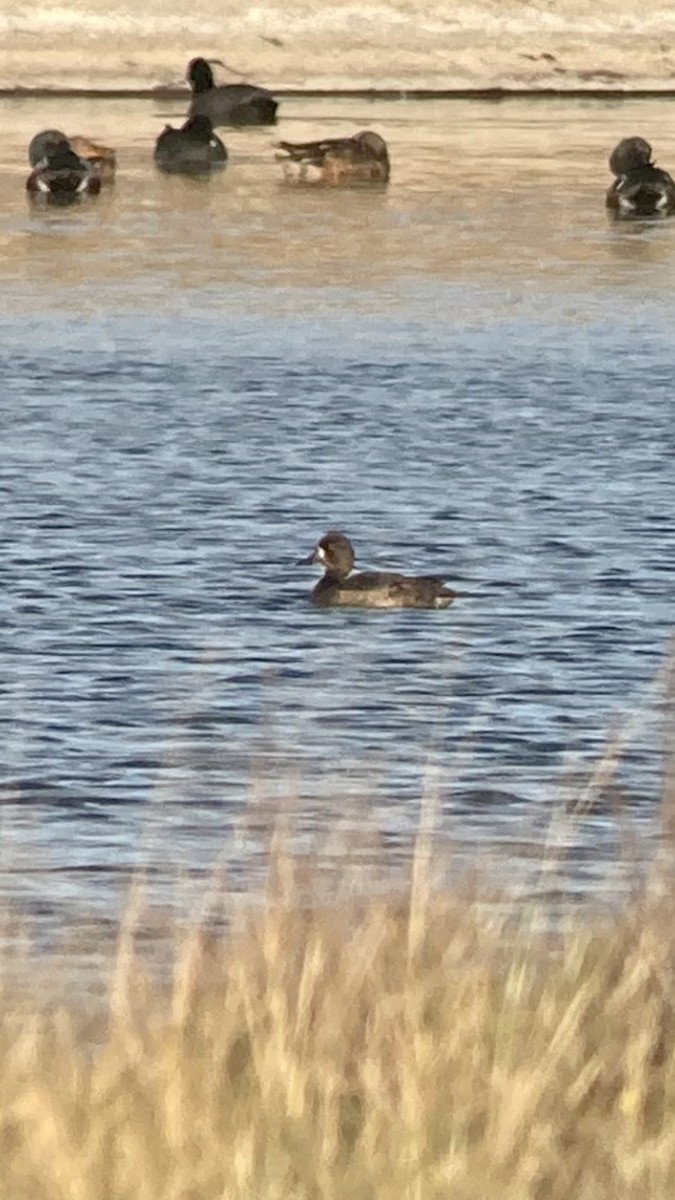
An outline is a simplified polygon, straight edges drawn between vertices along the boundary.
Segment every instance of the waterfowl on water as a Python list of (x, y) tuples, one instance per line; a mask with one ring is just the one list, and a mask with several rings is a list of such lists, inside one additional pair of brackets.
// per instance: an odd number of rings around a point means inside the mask
[(167, 125), (156, 141), (154, 155), (157, 166), (165, 172), (174, 173), (203, 174), (225, 166), (227, 161), (227, 150), (221, 139), (214, 134), (212, 124), (209, 118), (203, 115), (188, 118), (180, 130)]
[(188, 64), (186, 79), (192, 88), (193, 96), (187, 116), (206, 115), (214, 125), (230, 125), (234, 126), (275, 124), (278, 103), (266, 89), (247, 83), (215, 85), (211, 63), (224, 65), (220, 59), (207, 60), (199, 56)]
[(457, 594), (446, 586), (443, 578), (436, 576), (406, 576), (397, 573), (367, 571), (351, 574), (354, 564), (354, 551), (350, 541), (342, 532), (331, 530), (321, 538), (307, 558), (299, 560), (298, 565), (321, 563), (325, 573), (312, 591), (312, 601), (319, 606), (341, 606), (375, 608), (447, 608)]
[(73, 151), (68, 141), (64, 139), (48, 146), (44, 157), (35, 165), (26, 182), (27, 191), (34, 198), (43, 197), (55, 203), (70, 203), (87, 194), (97, 194), (101, 187), (101, 180), (90, 165)]
[(637, 217), (664, 216), (675, 212), (675, 182), (667, 172), (652, 162), (652, 146), (642, 137), (629, 137), (621, 141), (613, 150), (609, 159), (610, 170), (616, 177), (606, 196), (606, 206), (619, 217)]
[(79, 135), (68, 136), (58, 129), (46, 129), (35, 135), (29, 144), (28, 153), (30, 164), (34, 167), (45, 158), (48, 148), (66, 141), (75, 154), (87, 162), (98, 176), (102, 182), (112, 182), (116, 168), (116, 152), (111, 148)]
[(386, 183), (390, 176), (390, 164), (387, 146), (383, 138), (372, 130), (366, 130), (349, 137), (324, 139), (305, 143), (278, 142), (276, 147), (280, 152), (276, 157), (281, 162), (285, 178), (292, 182), (321, 184), (331, 186), (347, 186), (357, 184)]

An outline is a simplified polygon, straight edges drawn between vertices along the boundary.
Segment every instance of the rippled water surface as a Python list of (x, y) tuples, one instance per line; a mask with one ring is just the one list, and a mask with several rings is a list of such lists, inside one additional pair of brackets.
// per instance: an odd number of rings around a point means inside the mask
[[(285, 101), (280, 129), (225, 132), (232, 159), (226, 172), (209, 182), (160, 177), (152, 168), (151, 143), (170, 114), (148, 101), (4, 101), (0, 105), (1, 462), (2, 514), (0, 894), (35, 916), (41, 929), (110, 915), (134, 865), (146, 863), (158, 902), (172, 908), (185, 878), (198, 888), (220, 854), (235, 889), (256, 881), (270, 827), (290, 802), (303, 840), (323, 844), (325, 870), (340, 863), (326, 839), (332, 830), (376, 825), (392, 868), (406, 858), (424, 792), (435, 797), (436, 836), (469, 864), (491, 853), (531, 891), (544, 886), (532, 860), (547, 838), (564, 843), (568, 861), (555, 880), (573, 893), (610, 888), (626, 813), (648, 849), (658, 837), (659, 760), (658, 671), (672, 626), (675, 549), (674, 303), (675, 224), (609, 225), (603, 208), (607, 153), (624, 133), (649, 136), (663, 166), (675, 167), (670, 105), (651, 103)], [(316, 573), (293, 564), (329, 526), (347, 530), (362, 564), (441, 573), (465, 593), (447, 613), (316, 611), (307, 601)], [(23, 190), (28, 138), (48, 124), (107, 140), (119, 148), (119, 177), (114, 189), (77, 209), (30, 212)], [(272, 141), (376, 127), (390, 142), (394, 176), (387, 192), (300, 191), (280, 185)], [(613, 730), (622, 740), (616, 790), (582, 795)], [(580, 798), (584, 814), (557, 834), (550, 824), (562, 801)]]

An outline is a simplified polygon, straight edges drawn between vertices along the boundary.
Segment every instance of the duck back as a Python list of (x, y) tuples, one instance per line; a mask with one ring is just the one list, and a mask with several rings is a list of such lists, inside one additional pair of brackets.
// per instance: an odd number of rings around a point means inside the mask
[(424, 576), (410, 577), (395, 573), (366, 571), (357, 573), (346, 578), (340, 578), (327, 574), (317, 583), (312, 594), (313, 603), (322, 606), (339, 606), (373, 608), (405, 608), (438, 609), (447, 608), (455, 597), (454, 591), (446, 586), (443, 578), (435, 576)]
[(166, 173), (189, 174), (208, 174), (214, 169), (225, 167), (227, 159), (227, 151), (222, 141), (213, 132), (211, 122), (206, 118), (202, 116), (195, 118), (189, 118), (181, 129), (176, 129), (168, 125), (156, 140), (154, 158), (158, 167)]
[(65, 203), (77, 199), (86, 193), (95, 195), (100, 189), (100, 180), (94, 173), (89, 164), (72, 151), (68, 143), (64, 141), (50, 148), (45, 159), (37, 164), (29, 176), (26, 185), (28, 192), (34, 196), (43, 195), (57, 202)]
[(619, 215), (639, 217), (663, 216), (675, 212), (675, 182), (667, 172), (650, 163), (639, 166), (619, 177), (609, 190), (607, 198), (608, 207), (615, 209)]
[(195, 94), (189, 109), (189, 116), (207, 115), (214, 125), (248, 126), (253, 125), (264, 125), (276, 123), (277, 102), (267, 90), (254, 85), (241, 83), (217, 86)]

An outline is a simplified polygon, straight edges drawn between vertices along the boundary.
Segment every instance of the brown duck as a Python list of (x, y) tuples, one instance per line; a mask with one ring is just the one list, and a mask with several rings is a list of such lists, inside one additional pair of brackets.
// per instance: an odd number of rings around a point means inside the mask
[(385, 183), (390, 179), (390, 162), (386, 143), (380, 135), (367, 129), (350, 137), (332, 138), (304, 143), (278, 142), (277, 159), (281, 162), (285, 178), (291, 182), (340, 186)]

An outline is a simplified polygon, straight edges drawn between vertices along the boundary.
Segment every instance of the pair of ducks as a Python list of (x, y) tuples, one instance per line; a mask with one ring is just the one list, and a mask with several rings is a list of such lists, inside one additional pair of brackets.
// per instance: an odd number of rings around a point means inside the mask
[[(349, 137), (324, 139), (305, 143), (278, 142), (276, 158), (281, 162), (285, 179), (290, 182), (317, 184), (333, 187), (349, 185), (387, 183), (390, 176), (390, 164), (386, 142), (376, 133), (367, 129)], [(220, 138), (215, 134), (210, 120), (206, 115), (190, 116), (179, 130), (168, 125), (156, 141), (154, 157), (157, 166), (166, 173), (201, 175), (226, 166), (227, 150)]]
[[(68, 203), (100, 192), (102, 184), (113, 181), (116, 167), (115, 151), (80, 136), (68, 136), (59, 129), (47, 129), (34, 136), (29, 146), (28, 153), (32, 169), (26, 182), (27, 191), (35, 198), (44, 197), (54, 203)], [(227, 152), (221, 140), (215, 136), (209, 118), (198, 115), (188, 119), (182, 131), (167, 127), (157, 140), (155, 148), (155, 159), (161, 170), (200, 174), (226, 164)]]
[(609, 158), (609, 167), (615, 178), (607, 193), (606, 206), (619, 217), (635, 217), (639, 218), (670, 215), (675, 211), (675, 182), (668, 173), (652, 161), (652, 147), (644, 138), (636, 136), (623, 139), (615, 148)]
[(228, 155), (224, 143), (214, 132), (214, 127), (219, 125), (240, 126), (275, 124), (278, 104), (266, 89), (248, 83), (216, 85), (211, 64), (223, 65), (222, 60), (197, 57), (187, 65), (186, 80), (192, 89), (192, 98), (185, 123), (178, 129), (168, 124), (156, 140), (154, 156), (157, 166), (168, 173), (207, 174), (226, 165)]

